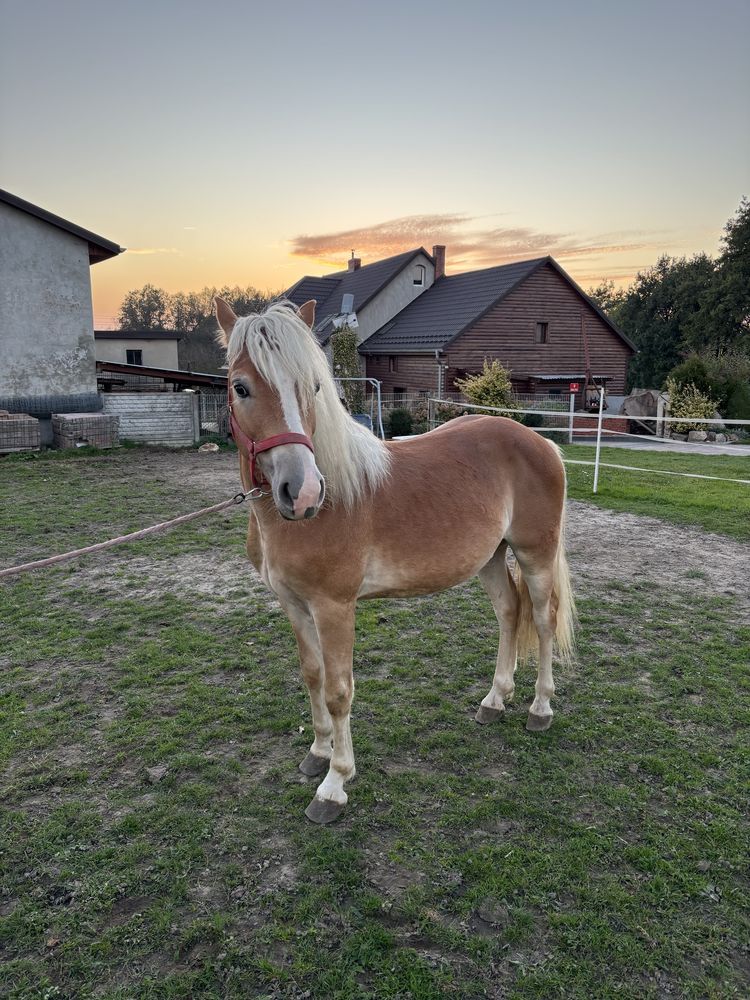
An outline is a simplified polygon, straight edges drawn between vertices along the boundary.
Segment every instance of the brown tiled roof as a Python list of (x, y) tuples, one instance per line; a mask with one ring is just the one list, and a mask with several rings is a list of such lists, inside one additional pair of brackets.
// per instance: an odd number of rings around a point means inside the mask
[(321, 277), (305, 276), (285, 293), (285, 297), (298, 306), (311, 299), (317, 299), (315, 331), (322, 344), (326, 342), (332, 333), (331, 319), (340, 314), (343, 294), (351, 293), (354, 297), (354, 312), (360, 310), (405, 267), (419, 254), (423, 254), (431, 261), (431, 256), (423, 247), (418, 248), (363, 266), (354, 271), (342, 271)]
[(549, 256), (441, 278), (362, 344), (359, 349), (361, 354), (431, 353), (435, 350), (445, 350), (452, 341), (478, 321), (480, 317), (545, 264), (551, 265), (599, 315), (615, 334), (635, 351), (635, 346), (552, 258)]

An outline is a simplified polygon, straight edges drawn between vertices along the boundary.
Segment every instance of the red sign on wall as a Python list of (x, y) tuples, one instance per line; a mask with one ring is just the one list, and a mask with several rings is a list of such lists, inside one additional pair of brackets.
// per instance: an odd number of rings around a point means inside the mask
[(571, 393), (575, 393), (579, 391), (580, 389), (580, 383), (576, 382), (571, 382), (569, 386), (569, 390)]

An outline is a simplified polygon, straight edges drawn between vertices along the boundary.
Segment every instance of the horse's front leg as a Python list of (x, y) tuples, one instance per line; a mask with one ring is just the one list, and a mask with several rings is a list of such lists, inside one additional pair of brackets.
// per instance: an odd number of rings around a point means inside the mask
[(350, 712), (353, 695), (353, 672), (352, 668), (354, 636), (355, 602), (343, 603), (327, 600), (314, 603), (311, 608), (323, 657), (325, 701), (333, 726), (333, 750), (328, 771), (306, 811), (306, 815), (311, 821), (322, 824), (332, 822), (340, 815), (348, 799), (343, 785), (356, 774), (350, 728)]
[(316, 627), (308, 605), (290, 592), (279, 594), (280, 601), (292, 625), (297, 642), (302, 674), (309, 694), (315, 738), (306, 757), (299, 765), (299, 771), (310, 777), (320, 775), (328, 769), (332, 754), (333, 724), (326, 704), (324, 663)]

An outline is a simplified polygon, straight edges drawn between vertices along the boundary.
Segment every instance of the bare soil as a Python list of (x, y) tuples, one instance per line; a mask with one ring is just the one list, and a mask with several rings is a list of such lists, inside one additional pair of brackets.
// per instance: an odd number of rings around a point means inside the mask
[[(576, 591), (595, 594), (603, 582), (619, 581), (628, 584), (644, 579), (664, 586), (671, 594), (726, 595), (735, 599), (743, 621), (750, 621), (750, 587), (748, 583), (750, 544), (690, 526), (673, 524), (651, 517), (604, 510), (580, 501), (568, 501), (568, 554)], [(145, 598), (165, 590), (198, 596), (209, 593), (221, 596), (244, 593), (264, 599), (267, 592), (240, 549), (235, 558), (228, 559), (225, 553), (187, 553), (157, 563), (143, 555), (127, 559), (128, 579), (113, 579), (109, 562), (98, 561), (84, 571), (88, 581), (109, 593), (126, 592), (132, 597)], [(237, 459), (233, 452), (203, 453), (182, 451), (147, 454), (138, 464), (138, 474), (146, 478), (156, 478), (182, 488), (188, 483), (210, 503), (230, 497), (240, 486)], [(241, 519), (248, 517), (244, 507), (219, 516)], [(155, 519), (184, 511), (154, 511)]]

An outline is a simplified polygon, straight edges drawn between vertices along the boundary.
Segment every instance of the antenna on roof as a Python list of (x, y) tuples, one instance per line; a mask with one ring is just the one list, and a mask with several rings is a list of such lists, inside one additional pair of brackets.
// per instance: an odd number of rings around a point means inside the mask
[(355, 259), (355, 250), (353, 249), (351, 249), (351, 259)]

